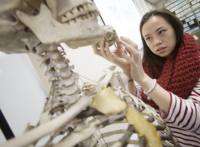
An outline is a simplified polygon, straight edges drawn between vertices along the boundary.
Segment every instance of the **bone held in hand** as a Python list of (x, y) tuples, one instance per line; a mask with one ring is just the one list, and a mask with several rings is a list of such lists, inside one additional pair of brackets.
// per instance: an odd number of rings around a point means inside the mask
[[(118, 36), (115, 30), (112, 26), (108, 25), (104, 25), (106, 26), (101, 26), (104, 31), (104, 34), (105, 42), (108, 42), (109, 44), (109, 46), (111, 46), (116, 42), (119, 40), (118, 37)], [(97, 43), (97, 47), (100, 47), (100, 43)]]

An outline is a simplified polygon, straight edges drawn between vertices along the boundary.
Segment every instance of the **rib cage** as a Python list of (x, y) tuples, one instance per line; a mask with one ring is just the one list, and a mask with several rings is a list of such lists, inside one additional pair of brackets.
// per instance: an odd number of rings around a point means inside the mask
[[(110, 146), (115, 147), (119, 146), (119, 141), (121, 144), (121, 146), (132, 145), (138, 145), (141, 147), (146, 147), (147, 145), (144, 137), (139, 137), (139, 140), (135, 139), (137, 138), (137, 129), (139, 129), (140, 128), (136, 128), (132, 125), (129, 125), (124, 116), (124, 112), (118, 116), (123, 115), (119, 118), (121, 119), (112, 120), (112, 122), (107, 124), (103, 127), (107, 127), (104, 129), (100, 129), (100, 131), (94, 134), (93, 137), (97, 143), (97, 146), (105, 147)], [(162, 132), (163, 135), (160, 134), (163, 144), (163, 147), (167, 147), (172, 146), (176, 147), (180, 146), (176, 138), (174, 137), (170, 128), (166, 126), (165, 122), (162, 119), (157, 113), (151, 106), (147, 105), (139, 99), (129, 93), (125, 90), (120, 89), (122, 88), (112, 87), (113, 90), (119, 93), (120, 98), (124, 100), (128, 105), (129, 106), (138, 111), (146, 118), (148, 122), (153, 123), (155, 126), (157, 131)], [(112, 117), (112, 115), (98, 115), (88, 119), (87, 122), (89, 125), (96, 121), (97, 120), (101, 120), (106, 118), (107, 117)], [(111, 141), (109, 137), (115, 138), (115, 140)], [(131, 131), (132, 133), (129, 132)]]

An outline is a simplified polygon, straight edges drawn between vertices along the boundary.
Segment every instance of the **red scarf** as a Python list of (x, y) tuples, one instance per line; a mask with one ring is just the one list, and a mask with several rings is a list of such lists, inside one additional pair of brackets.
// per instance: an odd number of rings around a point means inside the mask
[[(171, 54), (167, 59), (162, 69), (162, 70), (151, 64), (148, 60), (144, 62), (143, 67), (146, 74), (152, 78), (153, 78), (157, 79), (157, 83), (166, 90), (171, 92), (184, 99), (187, 99), (191, 93), (191, 92), (197, 83), (199, 78), (200, 78), (200, 47), (196, 42), (193, 37), (190, 34), (184, 33), (184, 36), (178, 47)], [(156, 109), (158, 109), (158, 106), (151, 100), (147, 100), (147, 96), (143, 93), (142, 94), (142, 100)]]

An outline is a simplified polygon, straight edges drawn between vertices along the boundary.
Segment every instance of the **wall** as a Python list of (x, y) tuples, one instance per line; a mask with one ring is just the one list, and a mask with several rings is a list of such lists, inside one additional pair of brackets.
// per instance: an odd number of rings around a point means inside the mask
[[(46, 99), (46, 94), (44, 90), (43, 91), (43, 86), (38, 79), (37, 75), (33, 69), (28, 58), (26, 54), (16, 54), (8, 55), (4, 53), (0, 53), (0, 107), (12, 130), (15, 136), (18, 136), (22, 134), (28, 123), (32, 125), (36, 125), (38, 121), (43, 108), (43, 105)], [(0, 143), (4, 142), (5, 140), (1, 134), (0, 139)]]
[(35, 71), (36, 71), (41, 83), (42, 83), (44, 89), (47, 94), (49, 94), (50, 90), (50, 83), (48, 82), (48, 78), (49, 77), (45, 76), (45, 72), (44, 71), (40, 66), (42, 62), (42, 58), (41, 58), (38, 56), (34, 54), (30, 54), (32, 53), (28, 54), (27, 55), (30, 60)]

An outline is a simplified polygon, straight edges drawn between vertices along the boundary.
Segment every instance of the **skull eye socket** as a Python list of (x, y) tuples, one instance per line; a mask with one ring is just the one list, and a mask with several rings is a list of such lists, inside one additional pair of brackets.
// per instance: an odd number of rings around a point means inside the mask
[(107, 32), (105, 37), (108, 39), (110, 39), (112, 37), (112, 33), (108, 32), (108, 34)]

